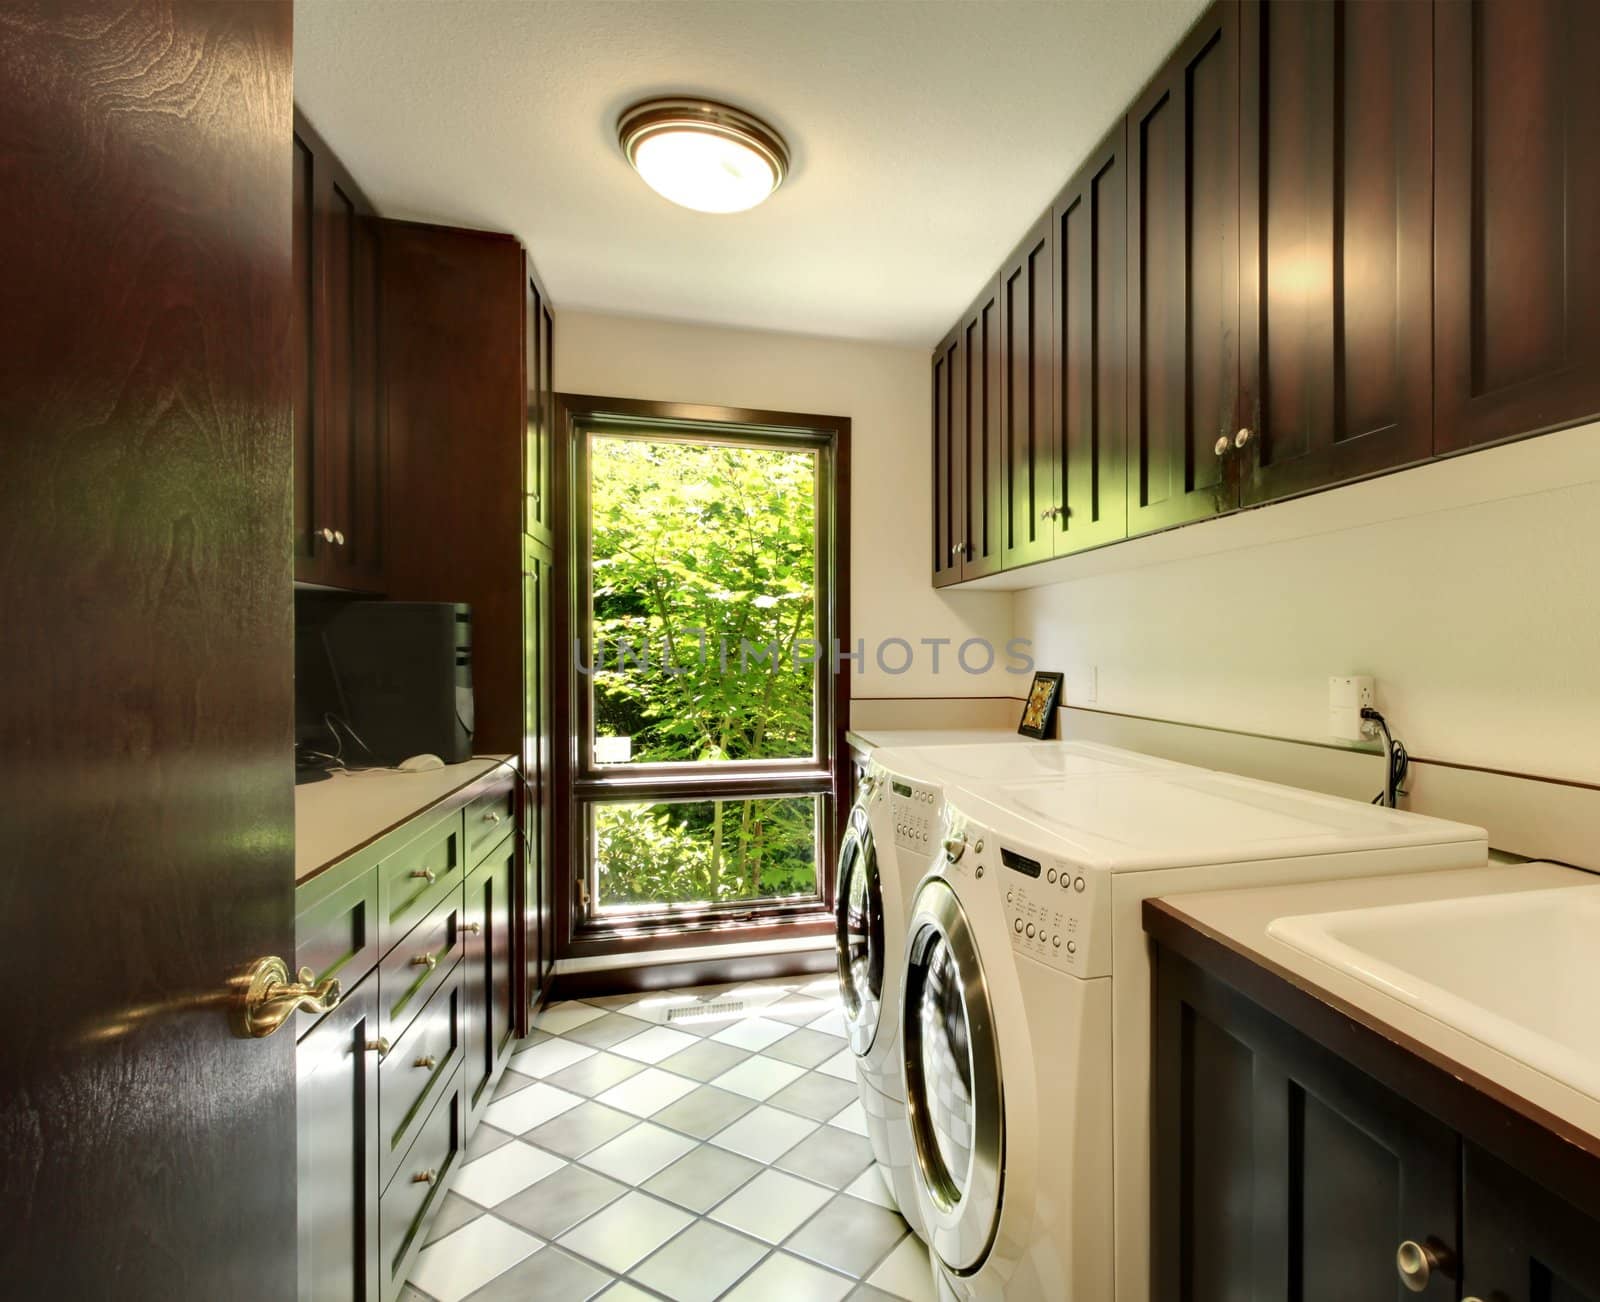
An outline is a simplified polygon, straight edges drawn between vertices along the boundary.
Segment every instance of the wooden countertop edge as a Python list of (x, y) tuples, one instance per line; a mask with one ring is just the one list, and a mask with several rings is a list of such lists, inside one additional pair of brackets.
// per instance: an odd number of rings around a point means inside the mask
[(409, 822), (453, 802), (465, 803), (462, 797), (477, 787), (491, 782), (503, 768), (514, 775), (521, 768), (516, 756), (498, 760), (489, 768), (469, 778), (430, 801), (413, 809), (407, 814), (361, 841), (342, 849), (334, 856), (295, 878), (294, 886), (297, 890)]
[(1467, 1139), (1586, 1209), (1600, 1208), (1600, 1139), (1358, 1006), (1161, 899), (1143, 900), (1142, 927), (1153, 940), (1224, 982), (1374, 1078), (1445, 1121)]

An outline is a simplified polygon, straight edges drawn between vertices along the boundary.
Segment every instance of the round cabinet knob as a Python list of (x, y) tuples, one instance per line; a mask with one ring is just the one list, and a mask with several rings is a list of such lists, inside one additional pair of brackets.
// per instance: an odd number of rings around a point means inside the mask
[(1399, 1245), (1396, 1254), (1396, 1266), (1401, 1282), (1408, 1291), (1420, 1293), (1427, 1289), (1433, 1270), (1444, 1267), (1439, 1252), (1433, 1245), (1407, 1240)]
[(334, 531), (330, 528), (325, 527), (320, 532), (322, 538), (325, 542), (332, 543), (334, 539)]
[(488, 811), (483, 816), (484, 820), (492, 824), (498, 824), (502, 817), (500, 813), (496, 811)]
[(345, 543), (345, 537), (341, 531), (335, 530), (333, 534), (333, 540), (336, 545), (343, 546)]
[(1230, 441), (1226, 435), (1221, 435), (1217, 440), (1214, 446), (1215, 455), (1220, 458), (1226, 454), (1230, 447)]
[(381, 1037), (366, 1042), (365, 1049), (376, 1052), (382, 1057), (387, 1055), (391, 1048), (391, 1042), (386, 1038)]
[(464, 924), (463, 929), (464, 932), (472, 935), (480, 935), (482, 928), (481, 923), (475, 921)]
[(430, 972), (436, 969), (438, 960), (434, 954), (428, 953), (414, 956), (410, 961), (411, 966), (426, 967)]
[(412, 1178), (413, 1183), (433, 1184), (437, 1177), (437, 1173), (432, 1170), (427, 1170), (414, 1174)]
[(433, 1055), (425, 1055), (415, 1060), (414, 1066), (419, 1069), (432, 1070), (437, 1066), (437, 1058)]
[(1252, 431), (1248, 428), (1242, 428), (1237, 431), (1234, 440), (1234, 446), (1239, 449), (1243, 449), (1250, 441), (1252, 437)]
[(429, 869), (421, 869), (417, 870), (412, 870), (409, 875), (412, 878), (424, 880), (430, 885), (436, 882), (437, 876), (435, 872)]

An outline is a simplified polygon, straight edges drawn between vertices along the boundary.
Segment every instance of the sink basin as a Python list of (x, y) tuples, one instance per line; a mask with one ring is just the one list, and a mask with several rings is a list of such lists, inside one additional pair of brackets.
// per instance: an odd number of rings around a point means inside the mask
[(1271, 936), (1598, 1100), (1600, 1095), (1600, 884), (1442, 900), (1277, 918), (1267, 928)]

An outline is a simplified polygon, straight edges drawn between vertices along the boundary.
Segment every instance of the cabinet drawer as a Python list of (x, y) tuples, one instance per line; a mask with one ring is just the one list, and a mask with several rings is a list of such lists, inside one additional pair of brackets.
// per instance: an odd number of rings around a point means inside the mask
[(377, 868), (380, 948), (386, 953), (420, 921), (438, 901), (455, 891), (458, 896), (464, 876), (460, 816), (454, 813), (433, 824), (405, 846), (385, 857)]
[(414, 1258), (423, 1243), (425, 1226), (442, 1199), (462, 1152), (460, 1073), (450, 1078), (380, 1199), (381, 1302), (392, 1302), (399, 1297)]
[(503, 783), (473, 800), (465, 809), (465, 832), (467, 843), (467, 863), (474, 868), (484, 853), (493, 848), (510, 829), (514, 820), (514, 790), (511, 773), (505, 772)]
[(461, 955), (463, 891), (458, 882), (446, 898), (438, 900), (431, 912), (381, 960), (378, 970), (380, 1006), (380, 1035), (393, 1045), (402, 1038), (411, 1022), (435, 992), (445, 984)]
[(462, 983), (463, 967), (458, 964), (404, 1033), (383, 1058), (379, 1070), (379, 1127), (382, 1138), (381, 1179), (386, 1186), (444, 1082), (456, 1072), (462, 1059), (463, 1030)]
[[(310, 967), (317, 981), (336, 976), (347, 993), (374, 968), (379, 952), (376, 874), (369, 869), (297, 915), (295, 925), (295, 968)], [(306, 1034), (321, 1015), (303, 1011), (296, 1014), (296, 1036)]]

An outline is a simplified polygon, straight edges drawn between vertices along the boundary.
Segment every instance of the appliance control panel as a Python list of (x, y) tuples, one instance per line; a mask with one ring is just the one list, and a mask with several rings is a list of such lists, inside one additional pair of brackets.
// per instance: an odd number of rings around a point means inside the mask
[(983, 857), (992, 861), (1013, 950), (1077, 977), (1110, 975), (1110, 947), (1103, 942), (1108, 927), (1096, 924), (1109, 909), (1109, 890), (1103, 873), (997, 838), (991, 854)]
[(893, 818), (896, 846), (926, 856), (931, 854), (938, 845), (942, 799), (939, 789), (884, 772), (880, 774), (880, 784), (888, 791)]

